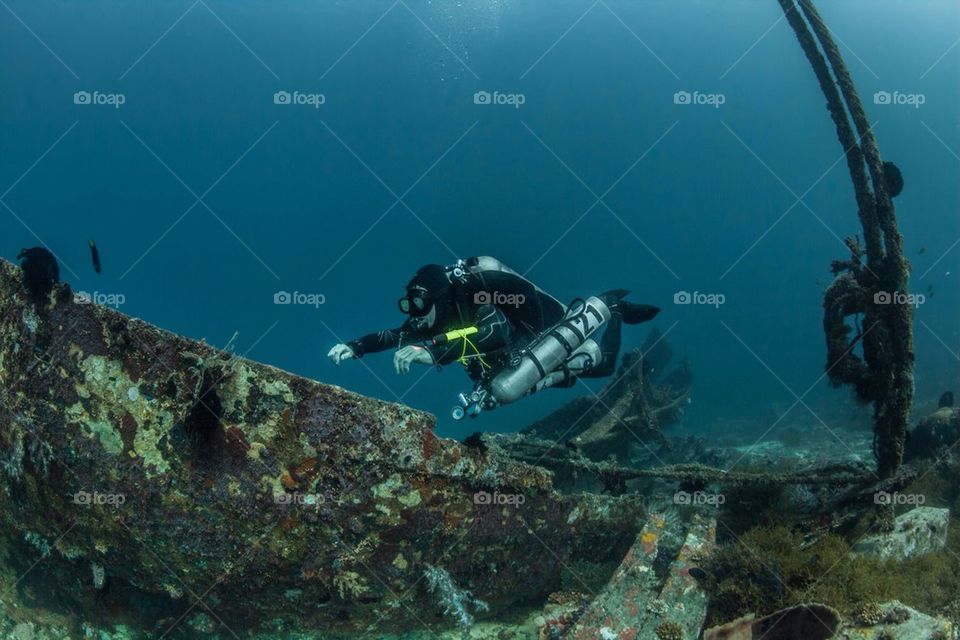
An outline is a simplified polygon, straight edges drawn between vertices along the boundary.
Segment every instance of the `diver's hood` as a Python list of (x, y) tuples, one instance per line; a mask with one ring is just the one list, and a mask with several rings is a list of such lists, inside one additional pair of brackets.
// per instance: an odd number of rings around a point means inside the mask
[(450, 288), (450, 282), (446, 274), (446, 270), (443, 266), (435, 264), (429, 264), (420, 268), (406, 285), (407, 291), (416, 290), (421, 290), (426, 292), (432, 300), (436, 301), (446, 295)]

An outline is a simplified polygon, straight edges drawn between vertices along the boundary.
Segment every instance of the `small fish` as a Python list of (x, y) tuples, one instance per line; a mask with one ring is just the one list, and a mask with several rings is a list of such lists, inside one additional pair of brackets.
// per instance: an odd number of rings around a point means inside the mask
[(918, 252), (919, 255), (922, 255), (926, 253), (927, 252), (927, 248), (925, 247), (921, 247)]
[(954, 394), (950, 391), (946, 391), (940, 396), (938, 403), (938, 408), (950, 407), (954, 407)]
[(926, 293), (926, 297), (929, 298), (933, 298), (934, 296), (934, 291), (933, 286), (932, 284), (928, 286)]
[(101, 274), (101, 262), (100, 258), (99, 251), (93, 239), (90, 239), (89, 242), (93, 267), (97, 274)]

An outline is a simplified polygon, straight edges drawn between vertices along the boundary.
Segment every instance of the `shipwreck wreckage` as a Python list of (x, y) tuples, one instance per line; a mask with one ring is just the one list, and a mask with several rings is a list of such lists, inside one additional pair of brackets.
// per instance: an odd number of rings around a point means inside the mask
[[(471, 612), (491, 618), (521, 605), (538, 606), (557, 595), (565, 567), (582, 559), (618, 568), (575, 609), (543, 621), (539, 636), (563, 640), (698, 638), (709, 602), (694, 570), (710, 553), (716, 539), (716, 509), (696, 513), (679, 533), (667, 531), (671, 523), (626, 486), (646, 479), (694, 490), (719, 482), (723, 486), (780, 483), (829, 488), (818, 508), (831, 514), (823, 528), (837, 527), (873, 508), (874, 493), (904, 486), (913, 476), (901, 464), (913, 386), (912, 320), (909, 305), (872, 305), (876, 291), (905, 291), (909, 273), (878, 148), (842, 58), (811, 0), (778, 0), (821, 84), (850, 168), (865, 245), (849, 239), (850, 259), (833, 264), (837, 277), (824, 296), (824, 319), (830, 380), (853, 386), (859, 399), (874, 403), (876, 466), (840, 464), (776, 474), (729, 472), (692, 463), (645, 469), (627, 466), (621, 453), (633, 437), (663, 444), (663, 427), (679, 417), (692, 380), (685, 360), (666, 375), (659, 374), (671, 357), (656, 335), (625, 361), (598, 401), (578, 400), (520, 434), (488, 435), (473, 447), (435, 436), (433, 416), (293, 375), (157, 328), (111, 309), (76, 299), (68, 284), (56, 284), (41, 296), (26, 289), (21, 269), (0, 259), (0, 487), (6, 506), (0, 515), (4, 548), (31, 549), (44, 565), (28, 579), (34, 591), (54, 593), (66, 609), (96, 619), (96, 611), (154, 621), (159, 633), (197, 609), (242, 628), (282, 631), (325, 629), (333, 636), (461, 625), (467, 638)], [(706, 633), (709, 638), (828, 638), (841, 627), (841, 619), (831, 608), (813, 604)], [(846, 319), (862, 314), (864, 329), (851, 338)], [(672, 536), (668, 561), (658, 558), (662, 541)], [(880, 521), (892, 527), (892, 511), (879, 509)]]

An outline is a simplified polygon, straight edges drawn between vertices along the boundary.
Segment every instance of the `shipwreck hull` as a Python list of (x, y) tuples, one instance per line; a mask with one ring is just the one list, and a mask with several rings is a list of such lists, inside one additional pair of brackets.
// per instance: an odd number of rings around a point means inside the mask
[(459, 585), (489, 604), (492, 617), (519, 603), (538, 604), (559, 585), (560, 569), (573, 559), (618, 563), (638, 532), (639, 505), (630, 499), (562, 495), (553, 490), (549, 472), (434, 436), (432, 415), (357, 394), (255, 363), (157, 328), (105, 307), (75, 301), (68, 285), (58, 285), (46, 305), (33, 305), (22, 286), (20, 268), (0, 259), (0, 491), (7, 506), (0, 513), (0, 533), (19, 557), (31, 552), (39, 562), (17, 586), (42, 591), (74, 613), (93, 617), (107, 611), (153, 622), (159, 632), (200, 611), (239, 633), (246, 628), (395, 631), (452, 624), (421, 579), (427, 563), (447, 569)]

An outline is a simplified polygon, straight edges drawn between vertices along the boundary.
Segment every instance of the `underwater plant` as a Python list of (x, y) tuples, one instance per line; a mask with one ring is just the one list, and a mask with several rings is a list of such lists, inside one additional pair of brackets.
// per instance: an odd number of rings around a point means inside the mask
[(473, 597), (470, 591), (458, 588), (454, 582), (451, 575), (444, 569), (427, 564), (424, 573), (428, 586), (429, 593), (437, 595), (439, 604), (443, 605), (445, 614), (455, 618), (461, 630), (463, 639), (468, 640), (474, 620), (472, 616), (467, 610), (468, 605), (478, 611), (489, 611), (487, 603)]

